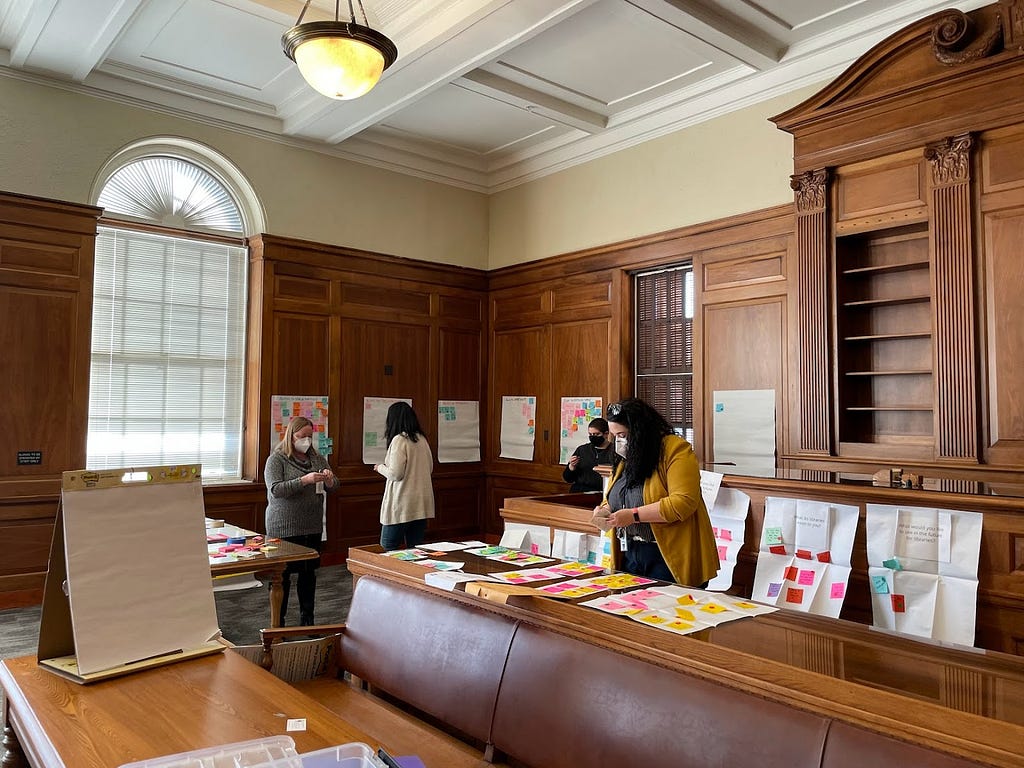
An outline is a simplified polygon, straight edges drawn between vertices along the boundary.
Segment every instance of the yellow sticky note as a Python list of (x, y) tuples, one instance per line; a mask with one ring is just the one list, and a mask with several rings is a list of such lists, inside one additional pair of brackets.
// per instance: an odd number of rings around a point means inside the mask
[(667, 619), (663, 617), (656, 615), (652, 615), (651, 616), (643, 617), (640, 621), (651, 624), (661, 624), (666, 623)]
[(739, 608), (748, 610), (757, 608), (755, 604), (748, 602), (738, 602), (733, 605)]
[(704, 611), (709, 613), (716, 614), (726, 611), (728, 609), (718, 604), (710, 603), (703, 606), (700, 610)]
[(694, 624), (683, 621), (677, 619), (670, 622), (666, 625), (669, 628), (679, 631), (688, 631), (692, 629)]
[(675, 610), (676, 614), (680, 619), (684, 619), (691, 622), (695, 621), (695, 617), (692, 611), (682, 608), (676, 608)]
[(677, 603), (684, 606), (693, 605), (697, 602), (691, 595), (687, 594), (677, 598)]

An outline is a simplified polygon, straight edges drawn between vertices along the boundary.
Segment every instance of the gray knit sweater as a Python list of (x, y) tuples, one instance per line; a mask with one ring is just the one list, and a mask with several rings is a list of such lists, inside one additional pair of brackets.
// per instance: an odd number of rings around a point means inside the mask
[(329, 466), (325, 458), (310, 448), (307, 453), (309, 464), (303, 464), (296, 458), (290, 458), (275, 450), (268, 456), (264, 474), (268, 497), (265, 521), (267, 536), (279, 538), (320, 533), (323, 525), (323, 497), (316, 493), (317, 484), (301, 485), (301, 477), (312, 471), (321, 471)]

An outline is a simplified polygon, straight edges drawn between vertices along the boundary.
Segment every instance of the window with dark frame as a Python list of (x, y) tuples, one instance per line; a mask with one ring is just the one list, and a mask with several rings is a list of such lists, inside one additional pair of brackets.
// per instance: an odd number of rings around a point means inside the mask
[(684, 264), (635, 275), (636, 319), (636, 393), (664, 416), (681, 436), (693, 442), (693, 336), (694, 290), (692, 264)]

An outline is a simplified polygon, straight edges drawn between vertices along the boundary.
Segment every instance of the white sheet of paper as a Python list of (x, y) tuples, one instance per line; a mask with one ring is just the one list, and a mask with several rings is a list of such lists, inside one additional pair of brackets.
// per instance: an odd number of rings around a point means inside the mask
[(372, 465), (382, 463), (386, 457), (387, 444), (385, 435), (387, 411), (394, 402), (404, 401), (412, 406), (412, 399), (406, 398), (363, 397), (362, 449), (362, 460), (364, 464)]
[[(983, 519), (982, 513), (952, 510), (869, 504), (867, 508), (867, 550), (870, 581), (883, 580), (888, 584), (889, 594), (880, 594), (872, 588), (873, 622), (875, 626), (949, 642), (970, 645), (974, 643), (978, 583), (977, 574)], [(905, 605), (904, 613), (894, 611), (892, 594), (902, 594)]]
[(753, 600), (771, 605), (781, 605), (780, 595), (786, 580), (784, 574), (787, 568), (792, 565), (793, 559), (792, 555), (777, 555), (764, 551), (760, 551), (757, 556), (757, 564), (751, 596)]
[[(505, 529), (500, 545), (535, 554), (547, 556), (551, 556), (551, 528), (545, 526), (529, 525), (520, 523), (506, 522)], [(518, 534), (519, 532), (526, 533), (526, 538), (517, 546), (505, 543), (505, 536)]]
[(797, 550), (808, 550), (813, 555), (830, 550), (832, 526), (832, 508), (828, 503), (805, 500), (798, 500), (796, 515), (795, 544)]
[(722, 473), (712, 472), (705, 470), (700, 470), (700, 484), (702, 496), (706, 507), (709, 512), (715, 507), (716, 501), (724, 475)]
[(716, 531), (716, 545), (719, 549), (720, 568), (717, 575), (709, 582), (708, 591), (725, 591), (732, 587), (732, 579), (739, 552), (745, 540), (746, 519), (750, 503), (749, 495), (735, 489), (720, 487), (716, 489), (714, 505), (709, 514), (713, 527)]
[(775, 389), (760, 390), (713, 391), (714, 416), (713, 429), (714, 463), (732, 462), (736, 468), (729, 473), (759, 476), (775, 477), (776, 459), (776, 436)]
[(63, 492), (63, 507), (68, 590), (78, 665), (81, 675), (102, 671), (130, 662), (183, 649), (196, 648), (219, 634), (208, 560), (202, 486), (197, 482), (147, 484)]
[(500, 457), (529, 461), (533, 461), (535, 435), (536, 401), (535, 396), (502, 396), (502, 403), (500, 442)]
[(932, 637), (937, 640), (969, 646), (973, 646), (975, 642), (976, 612), (978, 581), (974, 579), (964, 579), (948, 576), (940, 576), (938, 585)]
[(472, 401), (439, 400), (438, 405), (438, 463), (480, 462), (480, 444), (479, 401)]
[(554, 539), (551, 552), (552, 556), (565, 560), (585, 562), (595, 562), (588, 559), (589, 547), (588, 535), (583, 533), (556, 529), (552, 532)]
[(495, 581), (491, 577), (478, 574), (469, 574), (456, 571), (429, 571), (424, 574), (424, 579), (425, 583), (431, 586), (449, 591), (454, 591), (459, 584), (476, 581)]
[(822, 575), (822, 581), (817, 590), (808, 612), (839, 619), (845, 597), (852, 568), (832, 563), (827, 566)]

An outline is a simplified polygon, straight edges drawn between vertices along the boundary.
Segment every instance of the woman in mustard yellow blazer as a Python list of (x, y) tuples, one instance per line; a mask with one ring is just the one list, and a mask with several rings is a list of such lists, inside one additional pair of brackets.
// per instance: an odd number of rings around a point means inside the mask
[(716, 542), (709, 516), (701, 495), (699, 467), (691, 445), (676, 434), (664, 417), (643, 400), (629, 398), (607, 406), (606, 415), (617, 453), (625, 459), (616, 468), (603, 503), (594, 510), (593, 522), (603, 531), (614, 530), (612, 549), (615, 568), (637, 575), (701, 588), (716, 575), (719, 565)]

